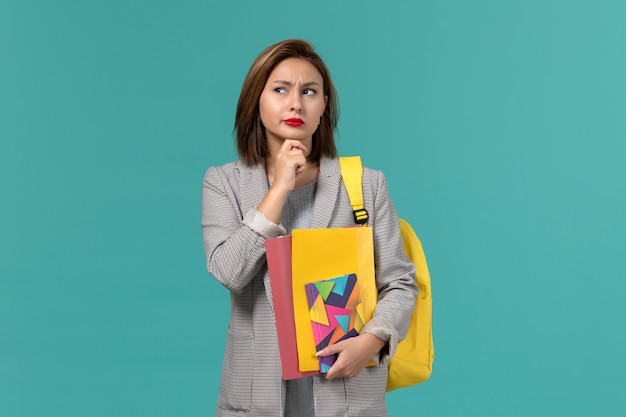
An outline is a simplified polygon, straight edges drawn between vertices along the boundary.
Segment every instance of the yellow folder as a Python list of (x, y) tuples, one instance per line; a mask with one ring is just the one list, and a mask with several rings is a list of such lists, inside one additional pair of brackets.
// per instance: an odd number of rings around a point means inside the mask
[(363, 309), (361, 313), (365, 323), (371, 319), (375, 309), (377, 298), (377, 289), (375, 281), (375, 273), (372, 229), (368, 227), (349, 227), (347, 228), (299, 229), (292, 231), (292, 276), (293, 298), (299, 368), (301, 372), (319, 370), (319, 366), (310, 319), (305, 284), (356, 272)]

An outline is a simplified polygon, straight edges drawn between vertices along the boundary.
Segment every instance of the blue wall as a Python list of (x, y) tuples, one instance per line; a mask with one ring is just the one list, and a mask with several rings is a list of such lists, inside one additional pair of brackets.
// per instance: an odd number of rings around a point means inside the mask
[(626, 416), (624, 371), (626, 273), (622, 261), (626, 243), (626, 76), (626, 3), (619, 1), (370, 1), (338, 0), (300, 4), (280, 2), (136, 1), (0, 1), (0, 415), (10, 417), (53, 416), (205, 416), (214, 414), (227, 318), (228, 293), (206, 273), (199, 225), (201, 181), (206, 167), (235, 159), (232, 132), (235, 105), (245, 73), (255, 56), (270, 43), (297, 36), (313, 42), (332, 70), (342, 107), (338, 144), (341, 154), (361, 154), (367, 165), (385, 171), (398, 212), (413, 224), (424, 244), (433, 278), (436, 357), (434, 373), (427, 383), (388, 394), (391, 416)]

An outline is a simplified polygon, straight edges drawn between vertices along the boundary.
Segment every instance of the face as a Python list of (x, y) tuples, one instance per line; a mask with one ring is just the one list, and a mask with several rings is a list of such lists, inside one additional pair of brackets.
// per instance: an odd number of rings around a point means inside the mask
[(277, 150), (285, 139), (293, 139), (300, 140), (310, 151), (312, 136), (318, 126), (326, 105), (327, 97), (323, 95), (323, 78), (317, 69), (310, 63), (305, 60), (296, 58), (289, 58), (278, 64), (272, 72), (269, 77), (259, 99), (260, 117), (265, 129), (270, 152)]

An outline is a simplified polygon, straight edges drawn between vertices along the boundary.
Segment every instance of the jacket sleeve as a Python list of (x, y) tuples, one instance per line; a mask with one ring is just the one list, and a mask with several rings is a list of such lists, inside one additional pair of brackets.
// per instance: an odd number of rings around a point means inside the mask
[(398, 343), (406, 337), (418, 290), (415, 278), (415, 267), (405, 254), (396, 211), (388, 192), (386, 180), (383, 173), (379, 171), (372, 171), (377, 174), (376, 179), (376, 186), (373, 192), (373, 213), (370, 213), (370, 224), (373, 229), (375, 263), (376, 271), (376, 281), (379, 294), (376, 309), (373, 317), (364, 327), (362, 331), (371, 333), (388, 342), (386, 350), (382, 352), (381, 362), (387, 362), (395, 351)]
[(208, 169), (203, 181), (202, 204), (202, 231), (208, 271), (229, 290), (239, 294), (246, 287), (265, 264), (265, 238), (277, 236), (284, 233), (284, 229), (268, 220), (254, 208), (249, 209), (246, 214), (242, 212), (238, 202), (237, 190), (232, 187), (223, 168), (213, 167)]

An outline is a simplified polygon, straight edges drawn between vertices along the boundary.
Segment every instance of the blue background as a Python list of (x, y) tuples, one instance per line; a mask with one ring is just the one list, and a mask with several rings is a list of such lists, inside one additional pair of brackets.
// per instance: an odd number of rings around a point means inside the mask
[(329, 66), (340, 95), (341, 115), (337, 144), (342, 155), (361, 154), (366, 165), (385, 171), (399, 214), (411, 222), (424, 243), (433, 281), (436, 356), (433, 377), (423, 384), (388, 394), (390, 416), (626, 416), (624, 348), (626, 209), (626, 2), (609, 0), (441, 1), (318, 1), (309, 3), (115, 0), (101, 1), (0, 0), (0, 416), (201, 416), (214, 415), (227, 319), (228, 294), (206, 271), (199, 224), (201, 181), (206, 167), (236, 159), (232, 134), (235, 106), (245, 73), (256, 55), (269, 44), (294, 36), (312, 41)]

